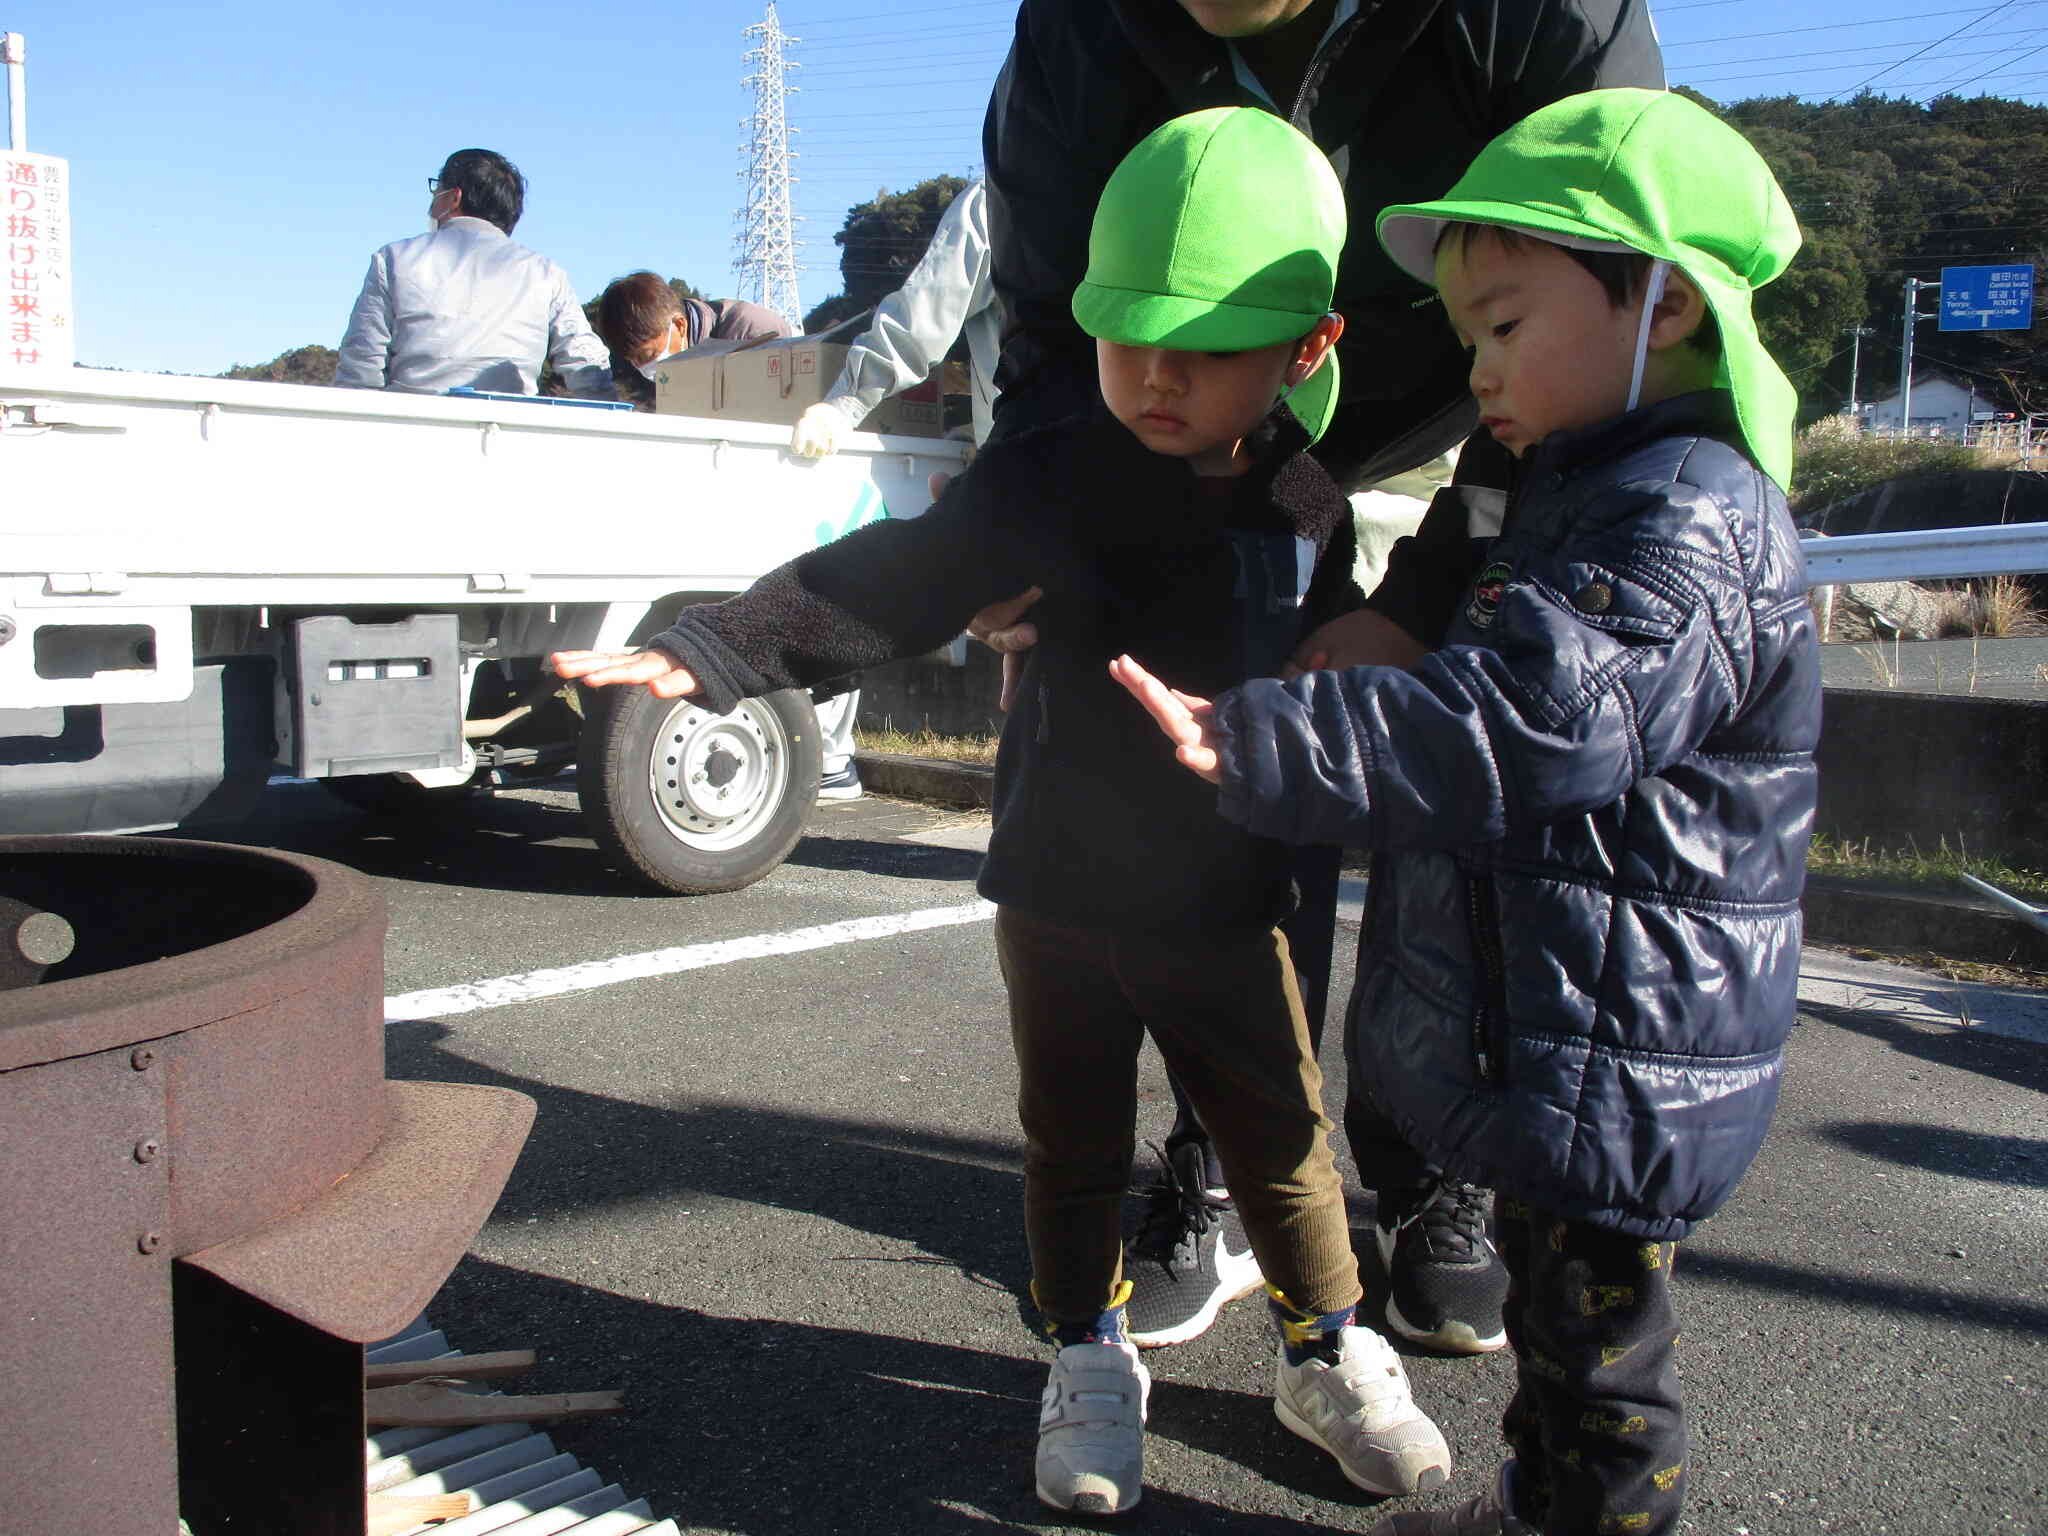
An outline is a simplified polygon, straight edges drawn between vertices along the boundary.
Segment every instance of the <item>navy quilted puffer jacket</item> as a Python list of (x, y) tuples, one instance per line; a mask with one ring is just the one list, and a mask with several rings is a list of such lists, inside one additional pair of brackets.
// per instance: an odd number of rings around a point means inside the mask
[(1775, 1105), (1783, 1046), (1795, 1014), (1805, 856), (1814, 808), (1822, 684), (1801, 552), (1781, 493), (1739, 451), (1725, 394), (1686, 396), (1538, 445), (1508, 518), (1442, 647), (1411, 672), (1372, 667), (1248, 685), (1218, 701), (1225, 816), (1266, 837), (1377, 849), (1347, 1034), (1353, 1073), (1430, 1158), (1557, 1215), (1660, 1240), (1679, 1238), (1723, 1204), (1755, 1156)]

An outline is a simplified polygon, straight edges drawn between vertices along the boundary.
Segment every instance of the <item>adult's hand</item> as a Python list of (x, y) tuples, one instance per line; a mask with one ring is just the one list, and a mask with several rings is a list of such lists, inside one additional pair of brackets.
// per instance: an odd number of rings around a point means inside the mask
[(1338, 670), (1358, 666), (1375, 665), (1411, 668), (1427, 654), (1427, 647), (1375, 610), (1361, 608), (1326, 622), (1301, 642), (1281, 671), (1282, 679), (1290, 679), (1312, 670)]
[(999, 706), (1005, 714), (1013, 707), (1024, 666), (1023, 652), (1034, 646), (1039, 638), (1035, 624), (1020, 621), (1025, 613), (1044, 596), (1041, 588), (1033, 586), (1011, 598), (989, 605), (969, 620), (968, 633), (1003, 656), (1003, 665)]
[(829, 400), (822, 400), (810, 406), (802, 413), (793, 428), (789, 451), (798, 456), (813, 459), (823, 458), (835, 452), (850, 425), (847, 415)]
[(673, 658), (663, 651), (605, 652), (583, 650), (551, 653), (545, 662), (548, 669), (564, 679), (580, 681), (590, 686), (644, 685), (656, 698), (680, 698), (697, 690), (697, 679)]

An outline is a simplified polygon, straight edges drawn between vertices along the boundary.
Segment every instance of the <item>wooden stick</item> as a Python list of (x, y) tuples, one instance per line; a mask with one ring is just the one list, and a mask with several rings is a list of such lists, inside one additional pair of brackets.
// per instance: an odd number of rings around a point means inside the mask
[(460, 1492), (431, 1496), (401, 1496), (384, 1493), (369, 1494), (366, 1536), (396, 1536), (421, 1526), (459, 1518), (472, 1512), (477, 1506), (469, 1492)]
[(433, 1377), (466, 1380), (496, 1379), (516, 1375), (534, 1366), (537, 1356), (532, 1350), (513, 1350), (462, 1356), (441, 1360), (365, 1365), (365, 1387), (385, 1387)]
[(426, 1381), (365, 1391), (366, 1424), (372, 1428), (415, 1427), (450, 1427), (545, 1419), (584, 1418), (623, 1411), (622, 1395), (617, 1391), (582, 1393), (510, 1396), (484, 1396), (457, 1391), (448, 1385)]

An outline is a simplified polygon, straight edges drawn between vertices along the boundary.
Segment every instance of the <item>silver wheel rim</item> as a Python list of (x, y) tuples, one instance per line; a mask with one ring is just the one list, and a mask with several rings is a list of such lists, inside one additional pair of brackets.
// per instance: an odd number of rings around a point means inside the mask
[(764, 700), (746, 700), (729, 715), (713, 715), (689, 701), (678, 702), (656, 731), (649, 763), (649, 783), (653, 801), (668, 832), (680, 842), (702, 851), (721, 851), (744, 845), (757, 835), (781, 804), (788, 786), (790, 751), (787, 734), (779, 717)]

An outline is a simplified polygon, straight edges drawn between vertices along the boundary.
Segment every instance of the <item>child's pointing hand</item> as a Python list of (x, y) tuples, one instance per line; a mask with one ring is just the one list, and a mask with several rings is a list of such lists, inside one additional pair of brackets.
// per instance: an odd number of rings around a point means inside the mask
[(1168, 739), (1176, 744), (1176, 758), (1181, 764), (1212, 784), (1221, 782), (1214, 736), (1209, 728), (1211, 701), (1168, 688), (1126, 654), (1110, 662), (1110, 674), (1147, 709)]

